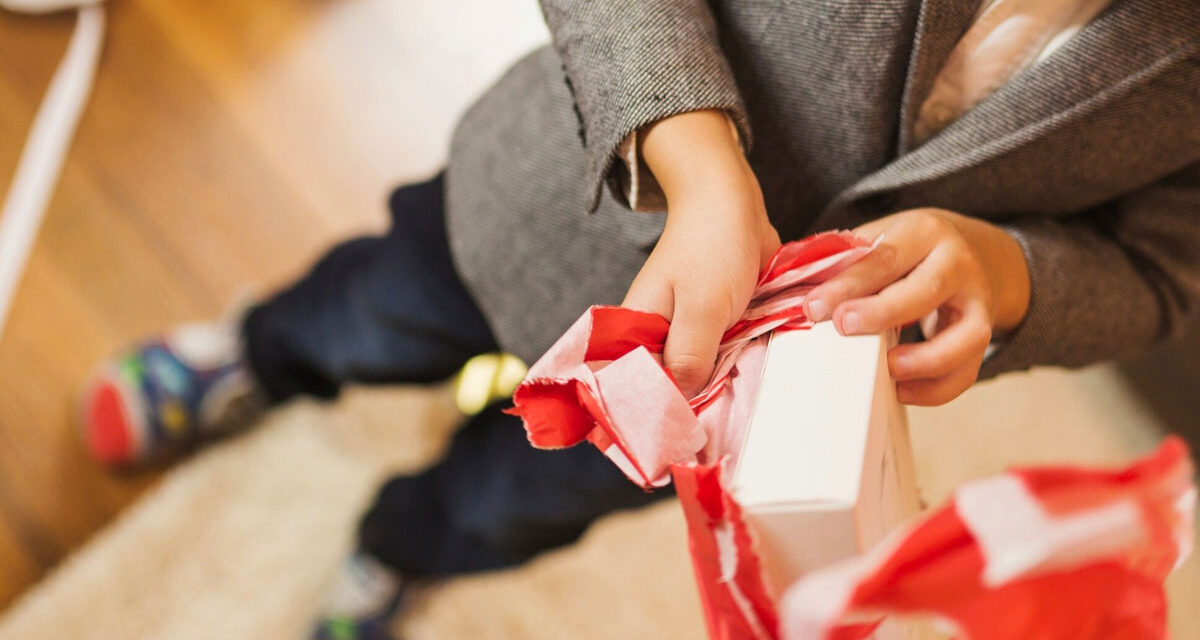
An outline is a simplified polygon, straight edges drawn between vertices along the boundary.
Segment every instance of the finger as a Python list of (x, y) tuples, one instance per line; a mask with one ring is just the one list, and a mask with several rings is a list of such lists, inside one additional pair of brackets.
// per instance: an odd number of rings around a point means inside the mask
[(644, 277), (640, 274), (631, 285), (621, 306), (627, 308), (659, 314), (668, 320), (672, 319), (673, 307), (673, 296), (671, 287), (658, 278)]
[[(954, 269), (950, 250), (938, 247), (904, 277), (887, 286), (877, 294), (844, 302), (835, 311), (835, 324), (843, 328), (843, 333), (875, 333), (895, 327), (901, 327), (917, 321), (936, 310), (954, 295), (961, 282), (961, 272)], [(851, 322), (847, 319), (847, 314), (857, 314)]]
[(922, 406), (935, 406), (944, 404), (959, 396), (975, 382), (978, 376), (980, 361), (973, 361), (964, 364), (940, 377), (901, 381), (897, 383), (897, 399), (903, 404)]
[[(896, 380), (936, 379), (949, 375), (961, 367), (973, 363), (977, 371), (991, 338), (991, 323), (984, 304), (977, 300), (972, 300), (933, 337), (923, 342), (897, 346), (889, 352), (889, 369)], [(945, 316), (944, 309), (938, 315)]]
[(934, 233), (947, 222), (945, 217), (946, 211), (941, 209), (926, 207), (903, 211), (867, 222), (853, 229), (851, 232), (869, 242), (873, 242), (885, 234), (892, 235), (901, 224), (906, 227), (915, 229), (918, 234), (930, 234)]
[(888, 216), (870, 221), (853, 229), (852, 233), (869, 242), (874, 242), (879, 236), (883, 235), (889, 226), (896, 223)]
[(923, 336), (928, 339), (933, 337), (948, 325), (943, 316), (945, 315), (936, 310), (922, 318), (919, 323), (921, 330)]
[(907, 273), (923, 259), (931, 247), (932, 240), (928, 237), (915, 236), (903, 225), (898, 225), (893, 229), (889, 229), (887, 237), (861, 259), (836, 276), (815, 288), (808, 294), (805, 304), (805, 312), (815, 323), (827, 319), (838, 306), (848, 300), (876, 293)]
[(664, 351), (664, 363), (680, 388), (689, 399), (701, 392), (712, 374), (719, 345), (725, 326), (724, 318), (720, 307), (708, 303), (693, 295), (681, 295), (677, 288), (674, 312)]

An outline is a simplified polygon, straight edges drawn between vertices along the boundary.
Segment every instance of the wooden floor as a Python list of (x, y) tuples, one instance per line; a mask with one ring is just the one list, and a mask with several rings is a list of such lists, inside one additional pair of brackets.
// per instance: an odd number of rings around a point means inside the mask
[[(264, 291), (301, 271), (325, 246), (346, 235), (380, 229), (385, 223), (383, 204), (389, 185), (433, 173), (441, 163), (452, 123), (471, 98), (517, 54), (544, 38), (533, 1), (471, 2), (469, 16), (420, 0), (124, 0), (109, 4), (109, 35), (95, 90), (0, 345), (0, 610), (155, 481), (155, 474), (115, 475), (92, 465), (75, 436), (74, 397), (95, 362), (131, 340), (179, 322), (217, 315), (247, 284)], [(0, 11), (0, 188), (6, 188), (32, 117), (74, 26), (72, 14), (30, 18)], [(464, 41), (481, 46), (461, 52)]]

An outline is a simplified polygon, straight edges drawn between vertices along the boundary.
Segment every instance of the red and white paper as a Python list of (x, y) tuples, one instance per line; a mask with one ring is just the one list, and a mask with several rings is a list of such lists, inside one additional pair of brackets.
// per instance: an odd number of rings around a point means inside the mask
[(1171, 436), (1151, 455), (1122, 470), (1108, 471), (1066, 466), (1018, 469), (961, 485), (950, 502), (901, 531), (866, 556), (811, 573), (790, 588), (781, 601), (782, 636), (791, 640), (851, 640), (865, 637), (872, 623), (885, 615), (915, 614), (935, 617), (958, 638), (974, 640), (1160, 640), (1167, 637), (1164, 579), (1190, 552), (1196, 494), (1193, 467), (1183, 440)]
[[(588, 440), (603, 451), (632, 481), (647, 489), (674, 481), (688, 525), (690, 547), (710, 636), (715, 639), (783, 638), (848, 640), (868, 637), (885, 615), (897, 612), (934, 615), (973, 640), (1020, 637), (1050, 640), (1090, 638), (1157, 639), (1165, 637), (1162, 578), (1186, 552), (1195, 495), (1186, 448), (1173, 439), (1155, 456), (1120, 473), (1071, 469), (1025, 470), (963, 486), (954, 502), (886, 541), (865, 557), (808, 573), (777, 600), (766, 585), (754, 537), (730, 488), (729, 470), (736, 468), (761, 378), (768, 333), (812, 327), (801, 308), (808, 292), (869, 252), (870, 245), (849, 233), (826, 233), (784, 245), (760, 277), (753, 300), (742, 319), (724, 334), (713, 379), (697, 397), (686, 400), (660, 363), (669, 323), (658, 315), (614, 307), (591, 307), (533, 367), (514, 395), (513, 413), (523, 418), (533, 446), (560, 449)], [(1086, 612), (1046, 594), (1068, 593)]]

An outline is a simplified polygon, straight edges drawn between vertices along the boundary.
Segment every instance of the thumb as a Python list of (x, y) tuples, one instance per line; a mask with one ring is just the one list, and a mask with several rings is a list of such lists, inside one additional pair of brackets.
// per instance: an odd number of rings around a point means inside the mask
[(689, 297), (679, 297), (677, 292), (674, 311), (664, 350), (664, 363), (687, 398), (692, 398), (703, 390), (712, 375), (721, 337), (725, 329), (723, 316), (718, 308)]
[(631, 285), (621, 306), (626, 308), (658, 314), (670, 320), (673, 312), (673, 294), (670, 286), (655, 278), (639, 274)]

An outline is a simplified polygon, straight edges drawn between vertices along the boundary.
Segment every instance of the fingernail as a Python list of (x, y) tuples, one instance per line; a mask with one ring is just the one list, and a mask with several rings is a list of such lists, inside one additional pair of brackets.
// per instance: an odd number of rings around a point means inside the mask
[(824, 300), (818, 299), (808, 301), (810, 321), (819, 322), (825, 320), (829, 312), (828, 305)]
[(912, 360), (910, 356), (899, 356), (894, 359), (893, 366), (893, 376), (902, 376), (908, 374), (912, 367)]
[(844, 334), (850, 334), (857, 333), (861, 327), (861, 321), (858, 312), (851, 311), (843, 314), (841, 322), (842, 332)]

